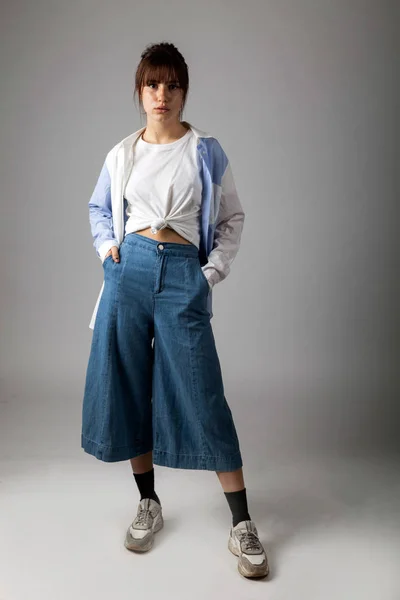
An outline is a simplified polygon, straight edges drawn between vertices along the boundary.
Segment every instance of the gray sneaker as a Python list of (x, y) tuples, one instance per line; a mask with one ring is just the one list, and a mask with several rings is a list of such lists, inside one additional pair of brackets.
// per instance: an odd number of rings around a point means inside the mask
[(143, 498), (138, 505), (137, 515), (128, 529), (126, 535), (124, 544), (127, 549), (132, 551), (143, 552), (150, 550), (154, 542), (154, 533), (160, 530), (163, 526), (162, 508), (160, 504), (154, 500), (149, 498)]
[(228, 545), (229, 550), (234, 554), (239, 557), (238, 564), (238, 570), (243, 577), (254, 578), (262, 578), (268, 576), (269, 572), (268, 560), (265, 551), (259, 538), (255, 523), (251, 520), (247, 520), (239, 522), (235, 527), (231, 527)]

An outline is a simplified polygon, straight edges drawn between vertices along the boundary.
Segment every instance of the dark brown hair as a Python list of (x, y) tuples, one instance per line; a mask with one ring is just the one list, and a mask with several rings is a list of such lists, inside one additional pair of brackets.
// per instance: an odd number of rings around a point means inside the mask
[(140, 106), (142, 106), (142, 91), (148, 80), (155, 80), (159, 82), (176, 81), (183, 91), (181, 116), (185, 105), (188, 92), (189, 80), (188, 67), (182, 55), (176, 47), (172, 43), (162, 42), (161, 43), (148, 45), (141, 55), (141, 59), (137, 68), (135, 76), (135, 83), (134, 98), (136, 93), (139, 100)]

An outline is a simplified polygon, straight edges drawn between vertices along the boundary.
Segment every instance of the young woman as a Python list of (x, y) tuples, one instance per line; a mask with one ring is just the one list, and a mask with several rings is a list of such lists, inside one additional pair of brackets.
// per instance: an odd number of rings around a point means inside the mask
[(213, 287), (227, 276), (240, 244), (244, 213), (237, 194), (229, 161), (217, 139), (181, 119), (189, 84), (188, 67), (182, 55), (172, 43), (161, 43), (146, 47), (136, 71), (135, 90), (146, 115), (146, 125), (114, 146), (108, 153), (89, 204), (90, 223), (96, 251), (103, 265), (104, 278), (90, 324), (93, 334), (84, 393), (82, 415), (82, 449), (101, 460), (111, 462), (129, 459), (140, 496), (137, 514), (126, 534), (125, 545), (129, 550), (144, 552), (153, 547), (154, 533), (163, 527), (161, 501), (154, 490), (154, 464), (175, 468), (216, 470), (232, 513), (228, 548), (239, 557), (238, 570), (244, 577), (265, 577), (268, 573), (268, 561), (248, 510), (239, 443), (231, 411), (225, 397), (220, 365), (211, 324)]

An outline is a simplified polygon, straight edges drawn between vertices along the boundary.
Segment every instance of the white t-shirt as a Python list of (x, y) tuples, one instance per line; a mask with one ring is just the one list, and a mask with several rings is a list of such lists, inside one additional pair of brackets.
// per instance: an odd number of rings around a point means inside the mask
[(172, 143), (162, 144), (155, 144), (144, 141), (140, 135), (133, 148), (133, 167), (125, 189), (125, 197), (127, 201), (126, 213), (128, 217), (125, 230), (126, 234), (150, 227), (154, 233), (164, 228), (168, 225), (180, 235), (199, 248), (200, 240), (200, 220), (202, 185), (197, 162), (196, 138), (190, 128), (185, 135)]

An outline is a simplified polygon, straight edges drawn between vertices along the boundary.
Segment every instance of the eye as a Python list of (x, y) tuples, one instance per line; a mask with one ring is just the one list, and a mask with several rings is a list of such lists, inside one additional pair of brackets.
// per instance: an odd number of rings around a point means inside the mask
[[(180, 86), (176, 84), (170, 84), (169, 87), (179, 88), (178, 87)], [(148, 86), (149, 87), (151, 88), (153, 86), (158, 85), (155, 83), (149, 83)]]

